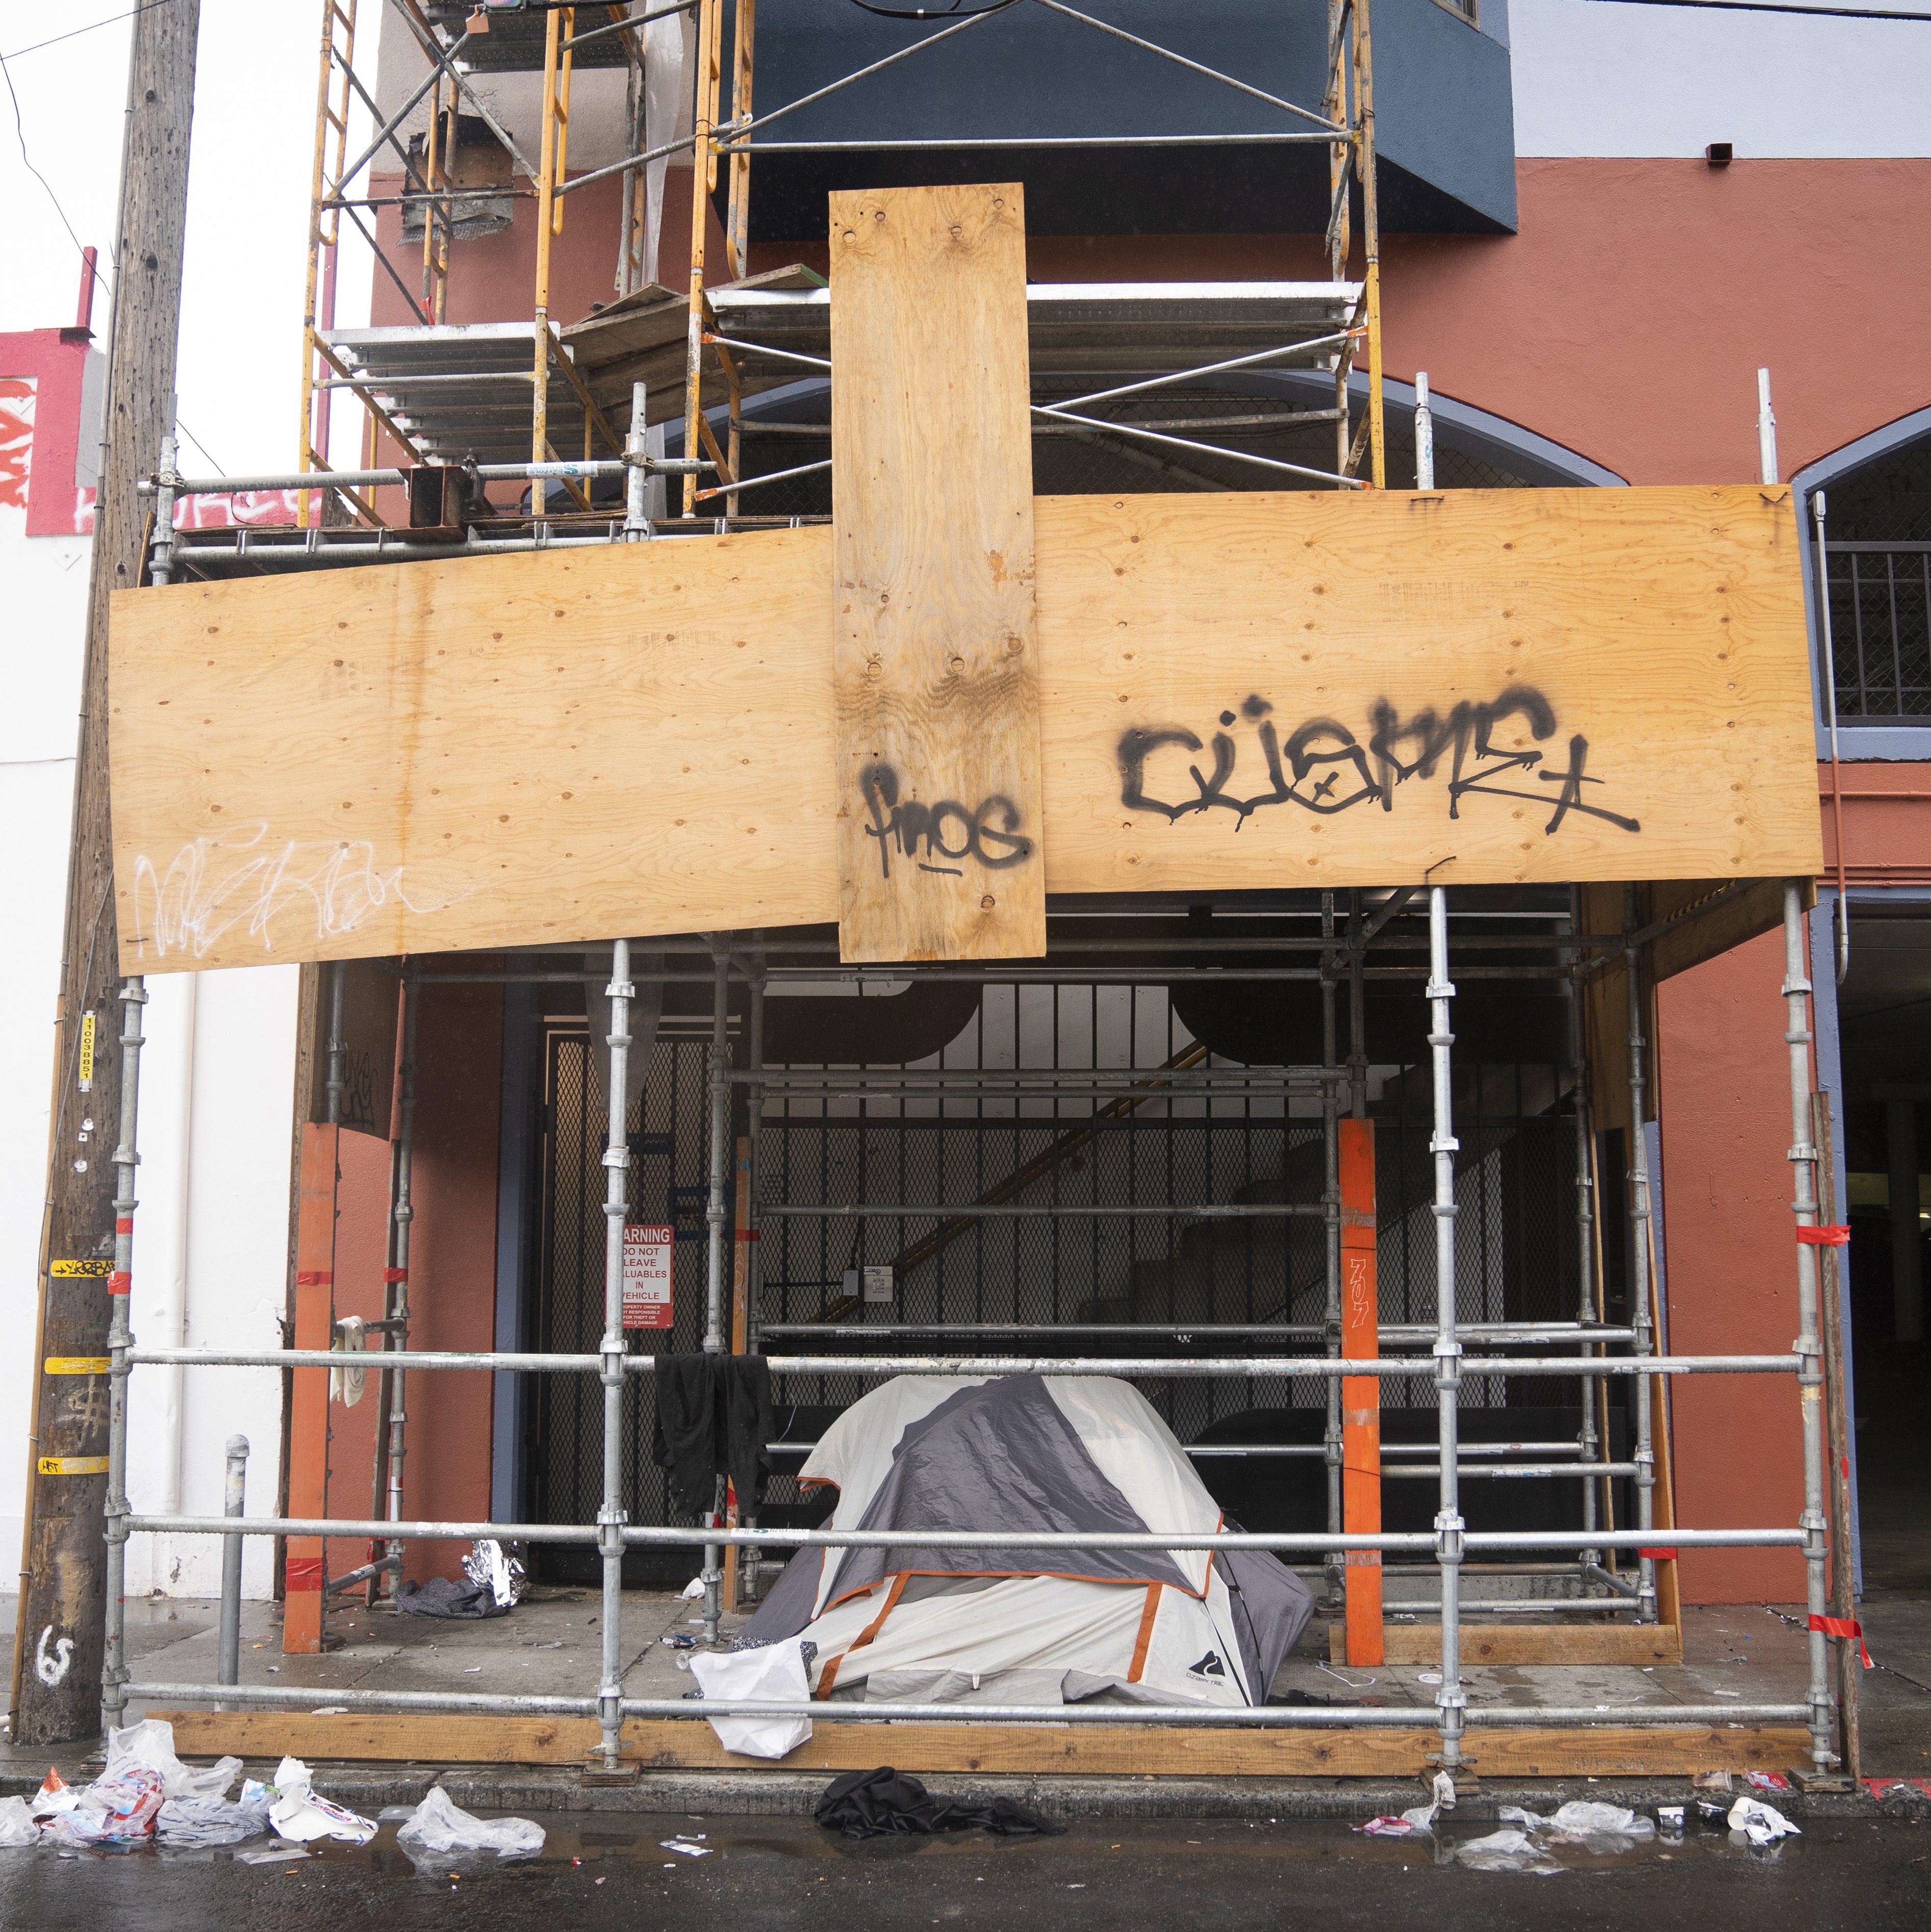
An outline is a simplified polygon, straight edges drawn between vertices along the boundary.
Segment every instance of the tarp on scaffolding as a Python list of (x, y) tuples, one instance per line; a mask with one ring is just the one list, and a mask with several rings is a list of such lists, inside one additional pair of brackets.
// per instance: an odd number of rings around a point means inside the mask
[[(838, 1488), (833, 1526), (933, 1533), (929, 1545), (801, 1550), (740, 1639), (751, 1644), (805, 1638), (814, 1694), (910, 1701), (1054, 1702), (1093, 1697), (1234, 1706), (1264, 1703), (1273, 1676), (1312, 1613), (1312, 1594), (1284, 1565), (1264, 1551), (1050, 1550), (1027, 1546), (1027, 1534), (1054, 1532), (1213, 1534), (1222, 1516), (1175, 1438), (1138, 1389), (1117, 1378), (1014, 1376), (994, 1379), (899, 1377), (860, 1400), (831, 1426), (800, 1472), (799, 1484)], [(1010, 1532), (1011, 1545), (994, 1549), (947, 1547), (946, 1531)]]

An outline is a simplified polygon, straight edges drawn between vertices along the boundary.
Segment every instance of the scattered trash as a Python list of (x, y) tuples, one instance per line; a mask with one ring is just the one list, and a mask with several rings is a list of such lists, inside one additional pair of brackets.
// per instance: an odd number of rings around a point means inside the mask
[(199, 1795), (165, 1798), (156, 1820), (160, 1842), (178, 1848), (233, 1845), (268, 1834), (271, 1829), (267, 1802), (235, 1803), (219, 1796)]
[(1699, 1818), (1706, 1824), (1727, 1826), (1729, 1806), (1721, 1801), (1705, 1798), (1696, 1801), (1696, 1808)]
[(462, 1674), (481, 1674), (484, 1666), (468, 1666), (463, 1668)]
[(682, 1598), (690, 1600), (702, 1598), (705, 1593), (704, 1580), (701, 1575), (693, 1578), (680, 1594)]
[(74, 1790), (51, 1768), (31, 1807), (36, 1817), (52, 1816), (46, 1834), (55, 1842), (73, 1845), (140, 1844), (152, 1839), (163, 1800), (163, 1778), (160, 1772), (146, 1766), (130, 1763), (82, 1788)]
[(497, 1606), (506, 1610), (520, 1600), (528, 1588), (526, 1568), (519, 1557), (496, 1538), (478, 1540), (461, 1564), (464, 1574), (477, 1588), (489, 1590)]
[(1349, 1688), (1362, 1688), (1373, 1685), (1378, 1679), (1371, 1676), (1359, 1681), (1348, 1678), (1324, 1662), (1317, 1660), (1315, 1666), (1316, 1669), (1336, 1678)]
[(1658, 1807), (1657, 1814), (1659, 1825), (1665, 1831), (1680, 1833), (1684, 1829), (1685, 1820), (1685, 1807), (1680, 1805)]
[(1654, 1837), (1657, 1826), (1651, 1819), (1625, 1808), (1590, 1801), (1572, 1801), (1562, 1804), (1552, 1816), (1542, 1816), (1516, 1807), (1502, 1807), (1497, 1815), (1504, 1822), (1525, 1827), (1540, 1845), (1575, 1844), (1603, 1856), (1629, 1851), (1636, 1839)]
[(1381, 1814), (1352, 1829), (1366, 1835), (1403, 1837), (1417, 1834), (1432, 1834), (1438, 1810), (1454, 1809), (1456, 1801), (1453, 1778), (1447, 1772), (1438, 1772), (1434, 1777), (1430, 1802), (1424, 1806), (1410, 1808), (1400, 1814)]
[(1801, 1834), (1800, 1829), (1773, 1807), (1746, 1796), (1738, 1796), (1728, 1816), (1732, 1831), (1744, 1832), (1753, 1846), (1761, 1847), (1774, 1843), (1786, 1834)]
[(1438, 1672), (1426, 1672), (1418, 1673), (1416, 1681), (1419, 1683), (1428, 1685), (1441, 1685), (1444, 1681), (1443, 1675)]
[[(283, 1838), (301, 1843), (322, 1838), (339, 1838), (353, 1844), (364, 1844), (376, 1834), (376, 1824), (313, 1792), (308, 1767), (301, 1760), (285, 1756), (277, 1768), (268, 1815), (275, 1831)], [(265, 1793), (267, 1787), (256, 1786), (252, 1781), (243, 1788), (243, 1802), (248, 1802), (250, 1788)]]
[(1733, 1789), (1732, 1774), (1726, 1769), (1696, 1774), (1691, 1780), (1693, 1789), (1729, 1792)]
[(283, 1844), (253, 1851), (238, 1852), (235, 1854), (237, 1862), (253, 1866), (285, 1861), (306, 1858), (311, 1855), (302, 1846), (296, 1844)]
[(940, 1798), (928, 1793), (920, 1780), (887, 1766), (841, 1774), (826, 1789), (814, 1813), (820, 1826), (838, 1828), (851, 1839), (892, 1834), (918, 1834), (979, 1826), (998, 1835), (1059, 1834), (1063, 1829), (1003, 1796), (979, 1802)]
[(1451, 1857), (1470, 1869), (1486, 1872), (1510, 1872), (1543, 1875), (1559, 1874), (1565, 1868), (1536, 1845), (1528, 1833), (1519, 1828), (1505, 1828), (1456, 1846)]
[(33, 1845), (39, 1840), (40, 1832), (25, 1799), (16, 1796), (0, 1799), (0, 1848), (13, 1848)]
[(529, 1647), (538, 1650), (559, 1650), (564, 1647), (563, 1640), (559, 1640), (547, 1642), (532, 1642)]
[(694, 1858), (710, 1855), (710, 1848), (703, 1845), (688, 1841), (680, 1838), (660, 1842), (661, 1847)]
[(418, 1852), (441, 1854), (466, 1851), (494, 1850), (500, 1858), (532, 1858), (541, 1851), (545, 1839), (544, 1828), (532, 1821), (515, 1817), (485, 1821), (457, 1807), (442, 1786), (433, 1786), (397, 1834), (397, 1843), (413, 1856)]
[(349, 1707), (322, 1707), (310, 1712), (310, 1715), (316, 1717), (348, 1714)]
[(697, 1640), (685, 1632), (679, 1631), (667, 1634), (661, 1638), (660, 1642), (664, 1646), (679, 1650), (690, 1650), (696, 1648)]
[(406, 1580), (397, 1584), (394, 1600), (397, 1611), (448, 1620), (475, 1620), (508, 1615), (511, 1605), (498, 1601), (490, 1586), (436, 1576), (418, 1586)]
[[(704, 1696), (808, 1705), (810, 1690), (799, 1639), (733, 1653), (692, 1654), (689, 1664)], [(812, 1736), (811, 1720), (801, 1712), (799, 1716), (757, 1718), (715, 1717), (709, 1722), (725, 1750), (767, 1760), (782, 1758)]]
[(1787, 1791), (1792, 1788), (1788, 1778), (1782, 1774), (1771, 1772), (1750, 1771), (1746, 1774), (1747, 1783), (1754, 1788), (1764, 1790)]
[(378, 1824), (404, 1822), (413, 1817), (418, 1808), (413, 1805), (394, 1804), (383, 1807), (378, 1814), (376, 1821)]
[(164, 1797), (209, 1796), (224, 1797), (243, 1767), (238, 1757), (223, 1756), (208, 1767), (190, 1767), (182, 1763), (175, 1754), (172, 1726), (169, 1720), (148, 1718), (133, 1725), (109, 1732), (105, 1756), (105, 1774), (111, 1777), (131, 1766), (144, 1766), (161, 1775)]

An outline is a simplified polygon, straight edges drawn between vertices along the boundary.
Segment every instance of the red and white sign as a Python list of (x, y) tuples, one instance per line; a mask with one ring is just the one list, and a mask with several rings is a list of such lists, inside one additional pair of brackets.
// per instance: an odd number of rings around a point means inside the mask
[(626, 1224), (624, 1232), (622, 1276), (622, 1324), (625, 1329), (667, 1329), (673, 1324), (671, 1289), (674, 1230), (671, 1226)]

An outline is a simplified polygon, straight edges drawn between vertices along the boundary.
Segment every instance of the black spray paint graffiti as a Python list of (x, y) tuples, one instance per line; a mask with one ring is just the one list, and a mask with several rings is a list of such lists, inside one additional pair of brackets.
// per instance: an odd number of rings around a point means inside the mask
[[(1255, 776), (1234, 784), (1241, 752), (1225, 728), (1211, 738), (1212, 771), (1188, 764), (1197, 796), (1174, 802), (1148, 794), (1148, 760), (1168, 746), (1195, 753), (1207, 748), (1200, 736), (1186, 728), (1129, 728), (1117, 746), (1123, 806), (1177, 820), (1186, 814), (1223, 808), (1235, 814), (1237, 830), (1258, 808), (1290, 802), (1325, 817), (1366, 805), (1392, 812), (1396, 788), (1409, 778), (1434, 779), (1448, 761), (1448, 816), (1459, 818), (1462, 799), (1470, 795), (1524, 799), (1553, 807), (1544, 832), (1553, 835), (1572, 812), (1600, 819), (1634, 834), (1641, 830), (1639, 820), (1585, 801), (1583, 788), (1605, 782), (1585, 772), (1589, 742), (1579, 732), (1569, 737), (1566, 769), (1545, 769), (1541, 751), (1505, 751), (1492, 742), (1497, 726), (1519, 718), (1537, 742), (1554, 736), (1558, 727), (1554, 709), (1540, 692), (1527, 685), (1510, 685), (1489, 704), (1459, 703), (1446, 716), (1429, 706), (1404, 720), (1385, 698), (1369, 707), (1370, 734), (1365, 745), (1336, 718), (1310, 718), (1282, 740), (1270, 714), (1274, 707), (1257, 694), (1248, 696), (1237, 714), (1252, 725), (1265, 787), (1249, 792)], [(1549, 794), (1496, 782), (1516, 772), (1561, 788)], [(1237, 724), (1236, 712), (1220, 713), (1223, 728)]]
[(884, 878), (890, 878), (892, 847), (925, 872), (962, 878), (964, 868), (958, 864), (928, 862), (931, 860), (952, 861), (973, 859), (990, 869), (1000, 870), (1018, 865), (1033, 855), (1033, 840), (1020, 834), (1021, 814), (1010, 799), (994, 794), (973, 809), (949, 799), (928, 806), (915, 800), (901, 800), (898, 776), (892, 766), (881, 763), (868, 766), (860, 776), (860, 786), (871, 821), (865, 835), (878, 840)]

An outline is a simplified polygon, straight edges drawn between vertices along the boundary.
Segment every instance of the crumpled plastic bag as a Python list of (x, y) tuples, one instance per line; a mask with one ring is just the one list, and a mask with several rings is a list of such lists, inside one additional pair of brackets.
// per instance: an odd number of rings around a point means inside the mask
[(1564, 1869), (1559, 1862), (1540, 1850), (1527, 1832), (1510, 1827), (1455, 1846), (1452, 1858), (1470, 1869), (1486, 1872), (1507, 1872), (1544, 1875), (1558, 1874)]
[(104, 1776), (112, 1777), (130, 1765), (143, 1766), (162, 1776), (163, 1798), (224, 1797), (242, 1768), (241, 1759), (224, 1756), (210, 1767), (184, 1766), (175, 1754), (172, 1726), (168, 1720), (151, 1718), (108, 1733)]
[(157, 1816), (157, 1835), (160, 1843), (178, 1848), (235, 1845), (270, 1832), (269, 1803), (265, 1799), (236, 1804), (220, 1796), (190, 1795), (165, 1798)]
[[(284, 1839), (300, 1844), (326, 1837), (360, 1844), (375, 1836), (378, 1827), (372, 1822), (314, 1793), (310, 1786), (310, 1772), (304, 1761), (286, 1756), (277, 1768), (268, 1816), (276, 1832)], [(252, 1782), (243, 1790), (244, 1802), (253, 1788)]]
[(1363, 1834), (1402, 1837), (1419, 1834), (1432, 1834), (1437, 1811), (1455, 1808), (1456, 1798), (1453, 1779), (1447, 1772), (1437, 1772), (1432, 1784), (1431, 1801), (1424, 1806), (1412, 1808), (1398, 1815), (1381, 1814), (1352, 1829)]
[[(808, 1706), (809, 1688), (799, 1640), (793, 1639), (743, 1652), (692, 1654), (689, 1664), (706, 1698), (794, 1702)], [(729, 1752), (766, 1759), (781, 1759), (811, 1737), (811, 1719), (802, 1713), (797, 1718), (713, 1717), (709, 1720), (721, 1744)]]
[(1738, 1796), (1728, 1816), (1731, 1830), (1744, 1832), (1753, 1846), (1761, 1847), (1773, 1844), (1786, 1834), (1801, 1835), (1801, 1829), (1774, 1807), (1747, 1796)]
[(397, 1843), (412, 1856), (493, 1850), (500, 1858), (529, 1858), (540, 1852), (546, 1840), (544, 1828), (532, 1821), (515, 1817), (485, 1821), (456, 1806), (443, 1787), (433, 1786), (397, 1833)]
[(25, 1798), (16, 1796), (0, 1798), (0, 1848), (16, 1848), (37, 1844), (41, 1834)]
[(1651, 1818), (1622, 1807), (1591, 1801), (1572, 1801), (1562, 1804), (1552, 1816), (1537, 1814), (1516, 1807), (1502, 1807), (1498, 1815), (1504, 1822), (1522, 1825), (1541, 1844), (1576, 1844), (1599, 1854), (1610, 1855), (1631, 1850), (1635, 1840), (1655, 1836), (1656, 1826)]
[(52, 1769), (31, 1806), (35, 1816), (52, 1816), (46, 1835), (54, 1842), (76, 1845), (136, 1844), (152, 1840), (163, 1796), (161, 1774), (148, 1766), (132, 1763), (79, 1790), (69, 1786)]

